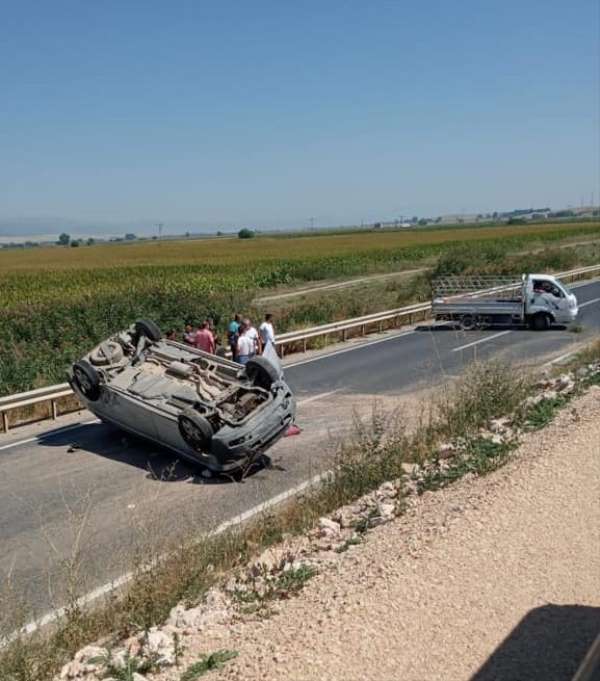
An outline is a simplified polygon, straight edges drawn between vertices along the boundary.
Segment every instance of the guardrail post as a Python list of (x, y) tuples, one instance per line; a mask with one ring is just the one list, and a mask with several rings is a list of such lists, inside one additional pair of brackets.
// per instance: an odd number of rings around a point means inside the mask
[(361, 327), (361, 335), (364, 336), (366, 335), (366, 324), (362, 324)]
[(307, 350), (307, 340), (305, 337), (303, 340), (303, 352), (306, 352)]
[(2, 417), (3, 427), (4, 433), (8, 433), (9, 429), (9, 423), (8, 414), (7, 410), (2, 412)]
[(343, 329), (342, 332), (342, 340), (345, 341), (347, 340), (347, 329)]
[(57, 406), (55, 398), (50, 400), (51, 408), (51, 416), (52, 420), (56, 420), (58, 414), (57, 413)]

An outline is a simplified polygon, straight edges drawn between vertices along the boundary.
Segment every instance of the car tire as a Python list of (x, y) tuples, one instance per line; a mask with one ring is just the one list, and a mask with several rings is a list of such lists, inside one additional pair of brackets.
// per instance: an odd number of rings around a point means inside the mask
[(178, 417), (178, 425), (180, 434), (187, 445), (197, 452), (205, 452), (210, 451), (211, 442), (214, 432), (213, 428), (208, 419), (192, 408), (186, 408)]
[(253, 384), (266, 390), (270, 390), (272, 384), (280, 379), (279, 372), (273, 364), (263, 357), (257, 356), (249, 360), (246, 365), (246, 375)]
[(98, 400), (101, 391), (99, 374), (91, 364), (85, 360), (81, 360), (73, 365), (73, 379), (79, 391), (83, 394), (85, 398), (93, 402)]
[(533, 330), (540, 331), (544, 331), (549, 329), (551, 325), (551, 320), (548, 314), (544, 313), (536, 313), (530, 321), (530, 325)]
[(163, 337), (159, 326), (151, 320), (142, 319), (135, 322), (135, 329), (138, 336), (144, 336), (153, 342), (157, 342)]

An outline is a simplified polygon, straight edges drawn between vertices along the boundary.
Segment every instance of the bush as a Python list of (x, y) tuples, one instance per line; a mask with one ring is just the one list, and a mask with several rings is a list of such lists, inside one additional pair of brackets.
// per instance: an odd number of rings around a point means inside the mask
[(254, 237), (255, 236), (255, 232), (254, 231), (247, 228), (242, 228), (238, 233), (238, 237), (241, 239), (249, 239)]

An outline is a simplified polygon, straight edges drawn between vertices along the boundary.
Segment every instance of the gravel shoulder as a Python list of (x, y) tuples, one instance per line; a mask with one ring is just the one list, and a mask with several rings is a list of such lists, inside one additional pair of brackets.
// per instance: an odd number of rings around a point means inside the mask
[[(600, 627), (600, 388), (594, 388), (570, 404), (547, 429), (528, 435), (509, 464), (486, 478), (464, 479), (450, 488), (415, 499), (402, 517), (369, 533), (367, 542), (336, 556), (329, 567), (311, 580), (298, 597), (277, 603), (277, 612), (268, 619), (245, 620), (192, 636), (185, 657), (190, 661), (205, 653), (220, 649), (238, 650), (239, 656), (210, 677), (216, 679), (327, 681), (374, 680), (432, 681), (553, 680), (570, 679)], [(178, 678), (168, 672), (160, 678)]]

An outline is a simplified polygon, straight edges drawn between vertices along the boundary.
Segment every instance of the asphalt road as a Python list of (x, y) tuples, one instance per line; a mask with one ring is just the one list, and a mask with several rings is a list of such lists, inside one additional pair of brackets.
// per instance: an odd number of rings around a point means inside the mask
[(558, 328), (544, 333), (518, 329), (463, 332), (444, 327), (421, 327), (339, 347), (311, 357), (290, 359), (285, 374), (299, 401), (298, 423), (304, 431), (300, 436), (281, 440), (269, 453), (272, 464), (239, 482), (218, 478), (204, 479), (196, 469), (174, 461), (168, 453), (96, 421), (85, 411), (76, 419), (69, 417), (48, 429), (47, 424), (24, 428), (0, 438), (0, 578), (9, 582), (37, 616), (65, 603), (65, 574), (75, 577), (69, 582), (81, 594), (123, 574), (137, 550), (147, 556), (147, 547), (204, 529), (209, 529), (288, 489), (327, 468), (336, 437), (345, 432), (351, 423), (353, 406), (369, 403), (374, 395), (403, 395), (439, 382), (441, 378), (459, 374), (470, 361), (499, 356), (516, 363), (538, 363), (562, 355), (600, 332), (600, 281), (577, 287), (582, 334)]

